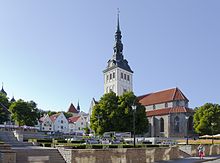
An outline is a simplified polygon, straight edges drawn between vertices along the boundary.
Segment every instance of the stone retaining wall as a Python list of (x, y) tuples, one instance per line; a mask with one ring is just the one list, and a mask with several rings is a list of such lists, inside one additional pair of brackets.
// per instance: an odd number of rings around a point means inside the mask
[(0, 163), (16, 163), (16, 153), (11, 150), (11, 146), (7, 144), (4, 144), (0, 143)]
[(176, 159), (180, 157), (179, 156), (178, 147), (173, 147), (167, 148), (169, 147), (151, 148), (130, 148), (124, 149), (126, 148), (108, 149), (66, 149), (63, 147), (58, 147), (59, 150), (62, 155), (67, 163), (128, 163), (126, 162), (133, 163), (151, 163), (156, 161)]

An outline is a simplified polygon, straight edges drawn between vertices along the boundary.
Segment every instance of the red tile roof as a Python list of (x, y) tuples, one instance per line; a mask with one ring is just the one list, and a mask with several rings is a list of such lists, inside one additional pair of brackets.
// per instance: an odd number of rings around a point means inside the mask
[(72, 117), (68, 118), (68, 122), (71, 123), (73, 123), (77, 121), (80, 117), (81, 116), (76, 116), (78, 117)]
[(56, 113), (58, 114), (54, 114), (50, 116), (51, 121), (54, 122), (55, 122), (56, 118), (62, 113)]
[(171, 108), (167, 108), (159, 109), (148, 111), (146, 113), (147, 117), (156, 116), (167, 115), (173, 113), (183, 113), (190, 112), (194, 112), (194, 110), (189, 108), (183, 107), (173, 107)]
[(185, 100), (189, 101), (185, 96), (180, 90), (181, 89), (176, 88), (172, 88), (172, 89), (165, 90), (157, 92), (144, 95), (138, 97), (140, 103), (145, 106), (156, 104), (162, 103), (169, 102), (176, 100)]
[(74, 113), (78, 113), (78, 112), (74, 105), (71, 103), (70, 108), (69, 106), (68, 112)]

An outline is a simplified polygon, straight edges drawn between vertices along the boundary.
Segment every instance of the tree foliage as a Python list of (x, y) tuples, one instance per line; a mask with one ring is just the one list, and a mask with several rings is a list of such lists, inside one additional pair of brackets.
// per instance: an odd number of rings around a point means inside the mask
[(37, 109), (37, 105), (36, 103), (32, 101), (28, 102), (22, 101), (24, 100), (19, 99), (18, 101), (12, 103), (9, 109), (11, 111), (12, 115), (12, 119), (19, 125), (23, 125), (34, 126), (36, 123), (37, 125), (37, 118), (38, 120), (40, 113), (39, 115), (39, 110)]
[(134, 116), (135, 114), (135, 122), (136, 130), (135, 130), (137, 134), (142, 134), (147, 132), (148, 130), (148, 122), (145, 111), (145, 107), (140, 104), (137, 99), (135, 95), (131, 92), (127, 92), (123, 94), (124, 95), (118, 97), (114, 92), (109, 92), (111, 93), (104, 94), (101, 98), (99, 102), (99, 103), (94, 106), (91, 118), (91, 127), (95, 132), (97, 134), (102, 134), (105, 132), (112, 131), (125, 132), (129, 132), (133, 131), (133, 114), (132, 105), (136, 105), (137, 106)]
[(5, 123), (3, 122), (9, 121), (9, 117), (10, 113), (8, 110), (9, 106), (9, 102), (8, 99), (5, 94), (1, 93), (0, 94), (0, 124)]
[(210, 133), (216, 134), (220, 133), (220, 105), (218, 104), (206, 103), (206, 104), (200, 107), (196, 107), (195, 110), (196, 111), (194, 115), (194, 128), (196, 132), (202, 135), (207, 134), (212, 134)]

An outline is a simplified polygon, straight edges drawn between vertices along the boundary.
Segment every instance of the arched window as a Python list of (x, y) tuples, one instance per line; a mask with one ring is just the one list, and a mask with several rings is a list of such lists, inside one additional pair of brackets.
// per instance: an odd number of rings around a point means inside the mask
[(179, 133), (179, 117), (177, 115), (174, 120), (174, 131), (178, 133)]
[(188, 131), (192, 131), (193, 129), (193, 117), (191, 115), (188, 120), (188, 124), (187, 125)]
[(164, 132), (164, 119), (162, 118), (160, 118), (160, 132)]

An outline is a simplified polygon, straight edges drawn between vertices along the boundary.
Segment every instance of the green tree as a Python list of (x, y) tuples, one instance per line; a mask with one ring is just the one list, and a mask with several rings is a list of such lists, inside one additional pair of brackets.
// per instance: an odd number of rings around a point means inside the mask
[(73, 116), (73, 114), (69, 112), (63, 112), (63, 113), (67, 119)]
[(194, 128), (197, 133), (202, 135), (207, 134), (209, 134), (213, 132), (213, 134), (216, 134), (220, 132), (220, 105), (218, 104), (207, 103), (200, 107), (196, 107), (195, 109), (194, 120)]
[(135, 95), (131, 92), (127, 92), (123, 94), (124, 95), (118, 97), (114, 92), (111, 92), (107, 94), (102, 95), (104, 96), (100, 99), (99, 103), (94, 106), (91, 118), (91, 127), (95, 132), (97, 134), (102, 134), (109, 131), (128, 132), (133, 131), (133, 114), (132, 105), (136, 105), (137, 107), (134, 115), (135, 115), (136, 120), (135, 122), (136, 130), (135, 130), (137, 134), (142, 134), (147, 132), (148, 126), (148, 121), (146, 115), (144, 106), (141, 105), (138, 101)]
[(114, 131), (115, 129), (113, 125), (114, 121), (113, 118), (115, 117), (118, 106), (118, 98), (115, 93), (111, 92), (112, 93), (105, 94), (102, 96), (99, 102), (99, 103), (94, 106), (91, 118), (91, 128), (94, 130), (96, 134), (101, 134), (107, 131)]
[(0, 124), (5, 123), (3, 122), (9, 121), (10, 112), (8, 110), (9, 106), (9, 102), (7, 96), (5, 94), (1, 93), (0, 94)]
[(20, 99), (17, 101), (12, 103), (9, 109), (10, 110), (12, 114), (12, 118), (19, 126), (22, 125), (35, 126), (33, 125), (37, 124), (37, 119), (39, 119), (39, 110), (37, 109), (37, 105), (34, 101), (26, 102)]
[(59, 112), (51, 111), (50, 110), (46, 112), (49, 116), (54, 115), (52, 114), (57, 114)]

